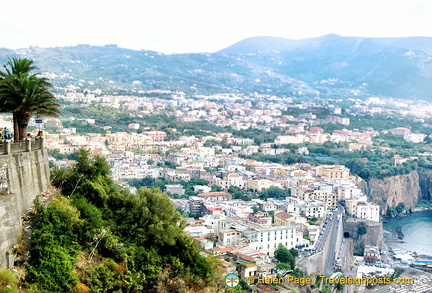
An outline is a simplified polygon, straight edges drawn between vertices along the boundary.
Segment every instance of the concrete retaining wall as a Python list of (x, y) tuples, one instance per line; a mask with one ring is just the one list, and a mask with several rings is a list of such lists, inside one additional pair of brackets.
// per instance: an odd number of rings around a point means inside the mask
[(0, 155), (0, 268), (13, 265), (12, 262), (13, 248), (18, 242), (22, 233), (22, 224), (21, 217), (25, 212), (31, 208), (36, 195), (40, 194), (47, 189), (50, 183), (50, 172), (46, 150), (42, 147), (41, 149), (29, 151), (11, 153)]
[(314, 275), (322, 275), (324, 268), (324, 264), (323, 253), (322, 251), (318, 253), (309, 257), (303, 259), (298, 262), (297, 266), (304, 272), (309, 276)]

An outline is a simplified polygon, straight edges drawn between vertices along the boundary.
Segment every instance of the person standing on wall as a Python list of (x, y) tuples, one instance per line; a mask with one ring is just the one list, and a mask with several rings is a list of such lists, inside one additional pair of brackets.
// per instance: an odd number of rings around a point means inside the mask
[(5, 126), (4, 130), (4, 134), (3, 135), (4, 139), (9, 139), (9, 132), (7, 128)]
[(42, 130), (39, 130), (38, 135), (37, 133), (36, 139), (42, 138), (43, 137), (43, 133)]

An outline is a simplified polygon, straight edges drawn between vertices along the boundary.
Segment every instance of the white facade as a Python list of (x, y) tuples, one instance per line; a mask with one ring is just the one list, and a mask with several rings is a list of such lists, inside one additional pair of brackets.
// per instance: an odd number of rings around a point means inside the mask
[(229, 187), (234, 186), (238, 186), (236, 187), (242, 188), (245, 186), (245, 182), (244, 182), (242, 177), (236, 174), (228, 174), (227, 179), (227, 180), (219, 178), (216, 178), (216, 185), (218, 185), (220, 186), (224, 189), (229, 189)]
[(250, 243), (249, 247), (252, 249), (258, 250), (261, 252), (273, 257), (275, 251), (278, 247), (280, 243), (289, 249), (295, 247), (301, 243), (303, 239), (303, 234), (296, 232), (294, 226), (276, 226), (271, 228), (259, 229), (257, 231), (256, 238), (255, 242)]
[(334, 190), (338, 197), (338, 200), (343, 200), (354, 199), (358, 197), (362, 196), (362, 191), (358, 187), (353, 184), (341, 184), (343, 185), (336, 186), (334, 189)]
[(290, 144), (299, 144), (303, 143), (307, 141), (307, 137), (304, 135), (279, 135), (274, 141), (274, 143), (277, 145)]
[(218, 231), (218, 235), (217, 233), (218, 239), (218, 244), (222, 246), (229, 247), (239, 244), (241, 239), (241, 232), (229, 229), (228, 230), (224, 230)]
[(308, 218), (312, 218), (314, 217), (319, 218), (323, 218), (324, 215), (326, 211), (326, 207), (324, 203), (310, 202), (306, 202), (304, 205), (300, 206), (300, 208), (301, 214), (302, 214)]
[(379, 222), (380, 218), (380, 207), (376, 204), (373, 203), (356, 200), (347, 200), (346, 203), (346, 210), (349, 215), (353, 217)]

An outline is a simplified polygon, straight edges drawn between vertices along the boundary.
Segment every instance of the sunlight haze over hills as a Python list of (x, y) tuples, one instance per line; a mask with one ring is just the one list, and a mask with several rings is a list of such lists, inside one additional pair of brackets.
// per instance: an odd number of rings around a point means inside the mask
[(432, 5), (431, 1), (415, 0), (349, 1), (335, 0), (285, 1), (281, 0), (263, 1), (228, 0), (214, 1), (189, 0), (179, 1), (168, 0), (143, 2), (130, 0), (120, 1), (60, 1), (46, 0), (36, 1), (26, 0), (22, 1), (9, 1), (3, 4), (3, 11), (20, 11), (21, 17), (17, 18), (15, 13), (3, 13), (0, 23), (3, 28), (0, 33), (0, 47), (13, 49), (33, 46), (46, 47), (69, 46), (84, 44), (96, 45), (115, 44), (121, 47), (139, 50), (143, 49), (166, 53), (216, 52), (246, 38), (258, 36), (271, 36), (292, 39), (312, 38), (332, 33), (344, 36), (369, 37), (389, 37), (432, 36), (430, 30), (432, 19)]

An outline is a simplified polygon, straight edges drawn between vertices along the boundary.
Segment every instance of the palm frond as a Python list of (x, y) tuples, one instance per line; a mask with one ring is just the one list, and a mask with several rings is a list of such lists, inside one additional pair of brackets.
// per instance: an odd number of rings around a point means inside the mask
[[(10, 59), (4, 67), (6, 71), (0, 71), (0, 112), (14, 112), (14, 121), (21, 125), (27, 127), (28, 121), (32, 114), (36, 114), (57, 117), (60, 113), (60, 105), (55, 97), (49, 90), (52, 86), (48, 79), (44, 77), (38, 77), (38, 73), (32, 73), (37, 67), (33, 65), (33, 60), (22, 58), (22, 59), (14, 57)], [(23, 121), (15, 121), (17, 119)]]

